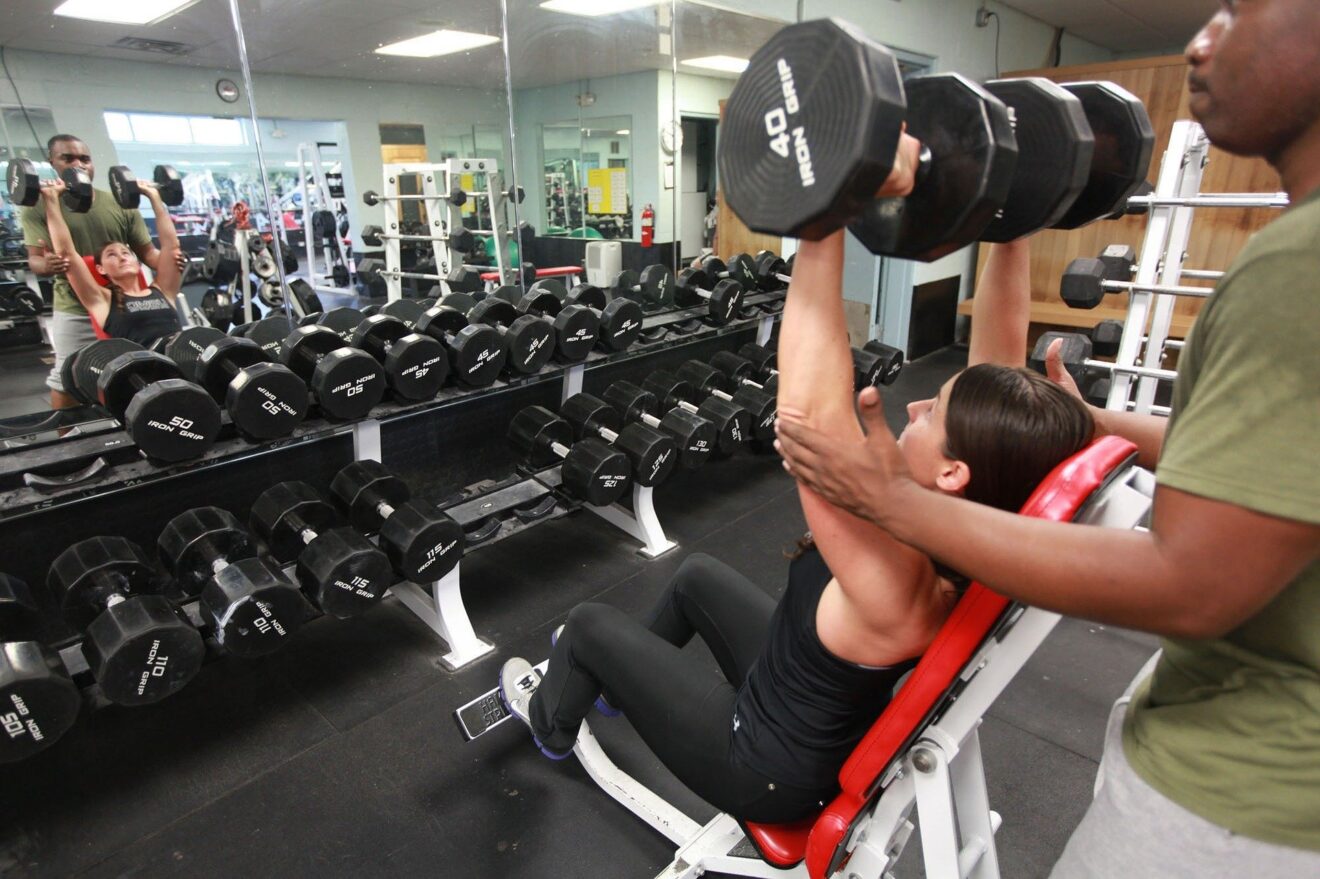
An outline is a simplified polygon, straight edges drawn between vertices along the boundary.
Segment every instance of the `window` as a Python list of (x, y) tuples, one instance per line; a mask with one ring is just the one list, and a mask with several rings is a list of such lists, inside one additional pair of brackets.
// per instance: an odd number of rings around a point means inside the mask
[(216, 146), (245, 146), (248, 138), (239, 119), (222, 117), (117, 112), (108, 111), (103, 116), (107, 131), (113, 143), (131, 143)]

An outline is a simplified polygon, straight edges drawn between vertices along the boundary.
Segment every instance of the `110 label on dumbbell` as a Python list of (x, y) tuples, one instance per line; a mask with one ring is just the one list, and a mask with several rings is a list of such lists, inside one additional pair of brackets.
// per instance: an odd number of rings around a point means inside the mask
[(815, 183), (810, 151), (803, 125), (792, 129), (793, 148), (790, 153), (790, 139), (788, 131), (788, 115), (794, 115), (800, 110), (800, 104), (795, 90), (792, 69), (785, 59), (779, 58), (778, 63), (781, 85), (785, 101), (784, 106), (775, 108), (765, 114), (765, 128), (770, 137), (769, 145), (774, 152), (785, 158), (795, 155), (803, 187), (808, 187)]

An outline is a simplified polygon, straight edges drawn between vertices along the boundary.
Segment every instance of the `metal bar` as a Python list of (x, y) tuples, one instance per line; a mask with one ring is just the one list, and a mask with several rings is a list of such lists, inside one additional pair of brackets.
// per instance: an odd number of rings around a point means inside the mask
[(1226, 193), (1204, 194), (1192, 196), (1165, 196), (1159, 195), (1131, 197), (1127, 202), (1130, 207), (1140, 206), (1203, 207), (1249, 208), (1254, 207), (1280, 209), (1288, 207), (1290, 203), (1286, 193)]
[(1098, 370), (1107, 370), (1116, 373), (1149, 378), (1158, 381), (1173, 381), (1178, 376), (1176, 371), (1145, 366), (1120, 364), (1101, 360), (1087, 359), (1083, 362), (1085, 367)]
[(1140, 291), (1178, 296), (1209, 297), (1213, 292), (1215, 288), (1207, 287), (1196, 287), (1180, 285), (1148, 284), (1139, 284), (1135, 282), (1113, 281), (1103, 281), (1102, 285), (1105, 289), (1118, 292), (1133, 291)]

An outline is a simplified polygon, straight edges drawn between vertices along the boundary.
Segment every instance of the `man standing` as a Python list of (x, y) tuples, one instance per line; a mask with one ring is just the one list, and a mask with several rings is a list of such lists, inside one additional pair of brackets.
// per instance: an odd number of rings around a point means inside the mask
[[(28, 251), (29, 267), (36, 275), (55, 276), (53, 311), (48, 330), (56, 362), (45, 382), (51, 389), (51, 409), (67, 408), (78, 404), (62, 387), (59, 370), (65, 358), (96, 339), (88, 314), (74, 294), (66, 278), (70, 255), (55, 252), (50, 248), (43, 204), (23, 209), (21, 219), (24, 241)], [(105, 244), (115, 241), (127, 244), (143, 263), (155, 271), (159, 257), (140, 212), (121, 208), (106, 190), (94, 189), (91, 209), (86, 213), (74, 213), (61, 203), (61, 210), (79, 254), (97, 254)], [(67, 168), (76, 168), (94, 177), (94, 165), (88, 146), (76, 136), (58, 133), (48, 141), (48, 159), (57, 176)]]
[[(908, 475), (873, 390), (862, 391), (858, 405), (868, 434), (863, 442), (844, 442), (794, 422), (781, 408), (778, 444), (790, 473), (828, 500), (878, 525), (963, 573), (1014, 599), (1069, 615), (1158, 633), (1165, 638), (1159, 659), (1114, 708), (1095, 799), (1055, 868), (1054, 877), (1320, 877), (1320, 398), (1320, 4), (1312, 0), (1222, 0), (1219, 10), (1188, 45), (1190, 109), (1216, 146), (1239, 155), (1264, 157), (1278, 170), (1292, 207), (1249, 241), (1207, 302), (1181, 355), (1170, 419), (1096, 409), (1097, 429), (1134, 440), (1147, 467), (1158, 462), (1156, 495), (1149, 533), (1087, 528), (1014, 516), (921, 488)], [(1050, 377), (1068, 385), (1055, 353)]]

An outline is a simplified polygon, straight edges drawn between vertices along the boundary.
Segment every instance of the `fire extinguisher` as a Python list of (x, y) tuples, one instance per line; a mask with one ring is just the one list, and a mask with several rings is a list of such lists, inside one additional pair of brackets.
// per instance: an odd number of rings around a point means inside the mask
[(641, 213), (641, 247), (648, 248), (653, 245), (655, 212), (649, 202)]

